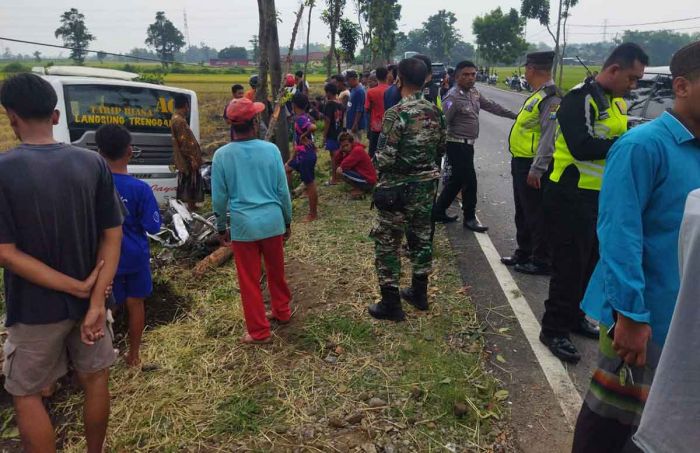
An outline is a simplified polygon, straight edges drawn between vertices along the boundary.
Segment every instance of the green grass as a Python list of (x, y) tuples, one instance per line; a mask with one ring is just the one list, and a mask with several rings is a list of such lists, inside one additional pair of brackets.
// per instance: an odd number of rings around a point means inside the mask
[[(562, 81), (560, 88), (567, 92), (569, 90), (574, 86), (582, 82), (586, 76), (586, 69), (581, 66), (564, 66), (564, 69)], [(519, 71), (523, 74), (523, 67), (496, 67), (498, 68), (491, 68), (498, 73), (499, 79), (499, 88), (505, 88), (504, 82), (506, 78)], [(597, 66), (590, 66), (590, 71), (599, 71), (601, 67)], [(558, 78), (554, 81), (558, 82)]]

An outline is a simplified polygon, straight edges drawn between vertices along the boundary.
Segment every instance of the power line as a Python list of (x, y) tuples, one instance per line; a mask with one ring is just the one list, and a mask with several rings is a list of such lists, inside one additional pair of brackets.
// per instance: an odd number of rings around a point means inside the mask
[(72, 47), (46, 43), (36, 42), (11, 38), (3, 37), (0, 36), (0, 41), (4, 40), (6, 41), (55, 48), (71, 50), (77, 50), (89, 53), (97, 53), (131, 59), (169, 64), (176, 64), (174, 63), (185, 65), (201, 67), (201, 65), (194, 63), (171, 61), (167, 61), (155, 58), (144, 57), (108, 52), (97, 50), (83, 49)]
[(617, 25), (603, 24), (605, 25), (585, 24), (568, 24), (567, 26), (575, 27), (590, 28), (618, 27), (630, 27), (635, 26), (656, 25), (663, 24), (680, 22), (689, 21), (700, 19), (700, 16), (696, 17), (671, 20), (661, 21), (642, 23), (631, 24)]
[[(668, 29), (654, 30), (655, 31), (673, 31), (671, 32), (686, 30), (696, 30), (696, 29), (700, 30), (700, 26), (694, 26), (692, 27), (684, 27), (672, 29)], [(568, 32), (567, 30), (567, 35), (600, 35), (603, 33), (599, 32)], [(645, 32), (650, 30), (644, 30), (640, 32)], [(632, 31), (640, 31), (638, 30), (629, 30)]]

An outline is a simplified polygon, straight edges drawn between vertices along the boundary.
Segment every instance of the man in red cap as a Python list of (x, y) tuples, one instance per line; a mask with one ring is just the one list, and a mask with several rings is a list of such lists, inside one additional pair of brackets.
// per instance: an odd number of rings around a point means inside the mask
[[(222, 244), (230, 241), (234, 254), (243, 309), (248, 333), (241, 338), (241, 342), (247, 344), (261, 344), (271, 342), (270, 319), (283, 324), (289, 321), (291, 314), (289, 305), (291, 295), (285, 279), (283, 244), (290, 234), (292, 208), (285, 170), (280, 152), (276, 145), (258, 139), (258, 114), (264, 110), (264, 104), (244, 98), (233, 100), (227, 108), (226, 114), (234, 130), (234, 141), (216, 150), (212, 166), (212, 202), (217, 221), (217, 226)], [(271, 313), (266, 313), (260, 286), (261, 268), (261, 255), (264, 260), (271, 297)], [(227, 213), (230, 214), (230, 232), (227, 232)]]

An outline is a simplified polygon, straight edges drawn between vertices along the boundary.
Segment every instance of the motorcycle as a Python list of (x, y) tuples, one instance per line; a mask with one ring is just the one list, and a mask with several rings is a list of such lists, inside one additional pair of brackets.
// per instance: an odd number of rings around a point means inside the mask
[(498, 76), (494, 74), (488, 77), (488, 82), (486, 82), (490, 85), (497, 85), (498, 80)]

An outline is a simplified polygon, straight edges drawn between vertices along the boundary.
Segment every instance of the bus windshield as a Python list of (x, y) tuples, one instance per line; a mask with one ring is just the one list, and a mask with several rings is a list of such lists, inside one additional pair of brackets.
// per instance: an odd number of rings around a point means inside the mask
[(173, 100), (174, 92), (162, 89), (117, 85), (77, 85), (72, 84), (64, 86), (64, 94), (66, 101), (66, 113), (71, 141), (79, 140), (87, 131), (93, 131), (103, 124), (119, 124), (134, 132), (159, 133), (170, 134), (170, 121), (173, 111)]

